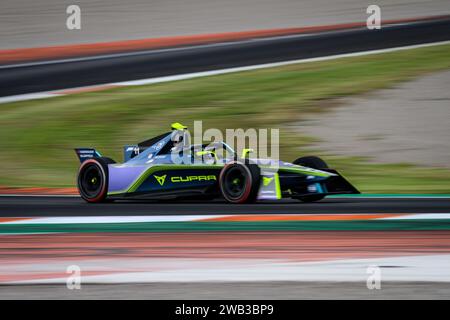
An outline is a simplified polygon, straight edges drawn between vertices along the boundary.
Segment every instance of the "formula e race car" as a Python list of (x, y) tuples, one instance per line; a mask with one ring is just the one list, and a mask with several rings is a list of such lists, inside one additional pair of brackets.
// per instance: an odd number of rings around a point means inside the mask
[(292, 198), (307, 202), (318, 201), (331, 194), (355, 194), (360, 192), (336, 171), (329, 168), (321, 158), (311, 156), (299, 158), (292, 163), (250, 158), (251, 149), (244, 149), (240, 157), (226, 142), (217, 142), (206, 145), (191, 145), (186, 138), (187, 127), (175, 122), (171, 131), (135, 145), (124, 146), (124, 162), (119, 164), (109, 158), (101, 156), (99, 152), (92, 148), (79, 148), (75, 149), (81, 164), (79, 169), (77, 181), (79, 193), (84, 200), (92, 203), (110, 201), (118, 199), (168, 199), (179, 198), (208, 200), (221, 197), (231, 203), (248, 203), (263, 199), (272, 200), (284, 198)]

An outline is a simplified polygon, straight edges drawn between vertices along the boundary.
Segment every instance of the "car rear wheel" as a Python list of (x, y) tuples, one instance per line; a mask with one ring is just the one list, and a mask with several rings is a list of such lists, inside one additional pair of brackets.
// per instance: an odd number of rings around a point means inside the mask
[[(293, 162), (294, 164), (303, 166), (315, 169), (324, 169), (329, 168), (326, 162), (322, 159), (318, 157), (314, 156), (308, 156), (306, 157), (302, 157), (297, 159)], [(323, 195), (310, 195), (306, 196), (303, 196), (295, 198), (298, 199), (302, 201), (303, 202), (314, 202), (319, 201), (325, 198), (325, 196)]]
[(106, 201), (108, 188), (108, 164), (115, 163), (112, 159), (106, 158), (93, 158), (83, 162), (80, 167), (77, 182), (79, 192), (81, 197), (87, 202), (94, 203), (102, 202)]
[(256, 200), (259, 187), (260, 177), (260, 168), (255, 164), (251, 164), (247, 163), (245, 164), (238, 162), (232, 162), (224, 166), (219, 177), (219, 185), (223, 196), (229, 203), (250, 203)]

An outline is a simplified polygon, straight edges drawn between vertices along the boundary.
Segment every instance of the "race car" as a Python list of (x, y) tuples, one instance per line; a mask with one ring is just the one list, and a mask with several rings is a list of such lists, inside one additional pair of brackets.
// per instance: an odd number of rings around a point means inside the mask
[(195, 199), (209, 200), (222, 197), (229, 203), (250, 203), (259, 200), (278, 200), (284, 198), (291, 198), (306, 202), (318, 201), (331, 194), (356, 194), (360, 192), (335, 170), (329, 168), (325, 161), (315, 156), (300, 157), (291, 163), (250, 157), (253, 150), (244, 148), (240, 156), (229, 145), (222, 141), (209, 144), (191, 145), (186, 138), (188, 128), (175, 122), (171, 127), (171, 131), (137, 144), (124, 146), (124, 163), (117, 163), (108, 157), (104, 157), (94, 148), (75, 148), (76, 153), (81, 163), (78, 173), (77, 182), (79, 192), (82, 198), (90, 203), (95, 203), (126, 199)]

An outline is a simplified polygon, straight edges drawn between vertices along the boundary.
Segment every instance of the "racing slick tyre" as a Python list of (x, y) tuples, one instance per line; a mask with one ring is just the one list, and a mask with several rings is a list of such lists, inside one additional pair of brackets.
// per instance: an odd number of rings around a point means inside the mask
[(102, 157), (100, 158), (92, 158), (83, 162), (80, 167), (77, 182), (79, 193), (84, 200), (90, 203), (106, 202), (108, 187), (108, 180), (109, 176), (108, 165), (116, 162), (110, 158)]
[(246, 163), (245, 164), (235, 161), (227, 164), (221, 171), (219, 178), (219, 185), (222, 195), (228, 202), (238, 204), (247, 203), (251, 203), (256, 200), (260, 184), (260, 169), (256, 164)]
[[(326, 162), (320, 158), (315, 156), (305, 156), (307, 157), (302, 157), (297, 159), (292, 163), (298, 165), (299, 165), (315, 169), (324, 169), (328, 168), (328, 166)], [(323, 195), (307, 195), (309, 196), (304, 196), (296, 198), (297, 199), (301, 200), (303, 202), (312, 202), (319, 201), (325, 198), (325, 196)]]

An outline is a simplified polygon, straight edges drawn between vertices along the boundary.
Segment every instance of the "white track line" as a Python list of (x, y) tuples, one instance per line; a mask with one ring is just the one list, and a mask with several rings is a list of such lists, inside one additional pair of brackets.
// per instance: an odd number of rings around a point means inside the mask
[[(231, 215), (229, 214), (223, 215), (211, 215), (165, 215), (143, 216), (86, 216), (64, 217), (39, 217), (26, 219), (22, 219), (0, 222), (0, 225), (47, 224), (95, 224), (118, 223), (127, 223), (172, 222), (185, 222), (204, 221), (208, 219), (215, 219), (229, 217), (235, 217), (248, 216), (244, 214)], [(435, 220), (450, 219), (450, 213), (419, 213), (417, 214), (404, 214), (393, 217), (387, 217), (368, 219), (363, 220)], [(319, 217), (325, 215), (340, 217), (348, 215), (355, 216), (354, 220), (358, 220), (358, 216), (368, 215), (364, 213), (358, 214), (333, 214), (275, 214), (275, 217), (283, 218), (287, 216), (292, 217), (296, 216), (301, 217), (315, 216)], [(334, 219), (330, 217), (329, 221), (334, 221)], [(257, 216), (264, 216), (265, 214), (260, 215), (254, 215)], [(273, 221), (278, 221), (274, 217)]]
[(117, 223), (135, 223), (158, 222), (187, 222), (207, 219), (228, 217), (229, 215), (158, 215), (154, 216), (89, 216), (67, 217), (52, 217), (34, 218), (23, 220), (9, 221), (1, 223), (2, 225), (41, 224), (94, 224)]
[(34, 93), (18, 95), (9, 96), (0, 98), (0, 103), (18, 102), (21, 101), (33, 100), (49, 98), (60, 96), (61, 95), (53, 92), (42, 92), (40, 93)]
[[(83, 283), (152, 283), (156, 282), (173, 283), (206, 282), (218, 282), (218, 286), (224, 282), (252, 282), (285, 281), (313, 282), (322, 281), (346, 281), (359, 282), (362, 288), (366, 288), (366, 284), (370, 274), (369, 267), (379, 267), (382, 287), (384, 282), (395, 281), (419, 281), (450, 282), (450, 254), (444, 253), (440, 255), (426, 255), (372, 258), (366, 259), (348, 259), (311, 262), (294, 262), (277, 259), (197, 259), (187, 259), (179, 258), (170, 260), (169, 268), (161, 268), (161, 262), (167, 260), (163, 258), (146, 258), (139, 260), (140, 269), (133, 272), (125, 271), (121, 273), (116, 272), (102, 275), (83, 275)], [(96, 268), (90, 265), (83, 267), (87, 263), (83, 261), (75, 261), (86, 270), (104, 270), (137, 269), (135, 261), (113, 261), (97, 261), (100, 266)], [(8, 265), (7, 273), (19, 273), (13, 270), (20, 270), (21, 276), (28, 271), (32, 274), (39, 270), (59, 272), (63, 269), (57, 262), (51, 261), (46, 265), (32, 265), (34, 266)], [(66, 276), (61, 278), (33, 279), (18, 281), (1, 281), (2, 284), (65, 284), (67, 280)], [(148, 271), (142, 270), (146, 263)]]
[[(373, 50), (343, 54), (312, 58), (286, 61), (248, 66), (215, 70), (177, 75), (152, 78), (129, 81), (121, 82), (100, 84), (103, 86), (134, 86), (145, 85), (190, 79), (213, 76), (248, 71), (285, 66), (296, 64), (333, 60), (335, 59), (355, 57), (393, 52), (414, 49), (441, 45), (450, 44), (450, 41), (443, 41), (437, 42), (423, 44), (398, 47), (385, 49)], [(30, 94), (19, 95), (0, 98), (0, 104), (3, 103), (20, 101), (51, 97), (63, 95), (61, 92), (67, 90), (74, 90), (94, 88), (100, 85), (96, 85), (94, 86), (73, 88)]]
[(431, 220), (429, 219), (435, 220), (446, 219), (450, 219), (450, 213), (422, 213), (418, 214), (409, 214), (401, 216), (391, 217), (379, 218), (376, 220)]
[(374, 50), (335, 55), (320, 57), (287, 61), (249, 66), (215, 70), (179, 75), (154, 78), (114, 83), (113, 85), (124, 86), (142, 85), (159, 83), (173, 81), (183, 80), (202, 77), (219, 75), (246, 71), (250, 71), (268, 68), (278, 67), (304, 63), (317, 62), (343, 58), (354, 57), (377, 54), (420, 48), (446, 44), (450, 44), (450, 41), (444, 41), (432, 43), (390, 48), (386, 49)]

